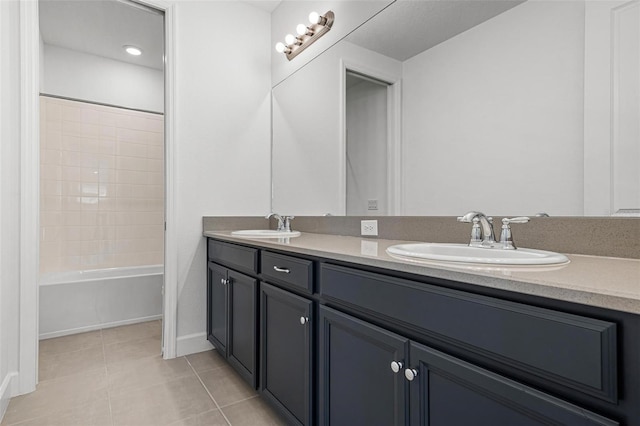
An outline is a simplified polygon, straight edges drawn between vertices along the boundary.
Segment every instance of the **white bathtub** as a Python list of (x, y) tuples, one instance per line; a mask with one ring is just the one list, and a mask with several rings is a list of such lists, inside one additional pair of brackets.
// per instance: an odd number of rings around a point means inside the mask
[(162, 318), (162, 303), (163, 265), (115, 268), (43, 274), (38, 282), (40, 287), (39, 312), (40, 339), (50, 338)]

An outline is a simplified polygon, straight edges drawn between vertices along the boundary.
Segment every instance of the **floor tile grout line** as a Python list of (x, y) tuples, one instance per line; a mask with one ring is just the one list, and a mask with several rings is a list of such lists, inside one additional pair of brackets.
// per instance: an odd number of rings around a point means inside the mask
[(260, 396), (261, 395), (258, 394), (236, 401), (235, 402), (220, 406), (221, 410), (223, 408), (227, 408), (234, 405), (244, 402), (245, 402), (252, 399), (259, 398)]
[(109, 374), (107, 364), (106, 353), (102, 329), (100, 329), (101, 340), (102, 344), (104, 363), (104, 368), (106, 377), (107, 385), (107, 397), (109, 409), (110, 421), (110, 426), (114, 426), (114, 422), (113, 415), (109, 385)]
[(79, 375), (100, 371), (103, 368), (100, 366), (95, 366), (97, 367), (85, 370), (76, 371), (72, 373), (56, 377), (44, 379), (45, 380), (39, 380), (38, 384), (48, 384), (57, 380), (63, 380), (67, 379), (70, 380)]
[(85, 351), (102, 345), (102, 341), (100, 344), (95, 344), (69, 351), (60, 352), (48, 353), (50, 352), (39, 353), (39, 356), (48, 357), (67, 356), (81, 351)]
[(225, 414), (222, 410), (220, 406), (210, 392), (195, 369), (190, 362), (187, 356), (184, 356), (184, 358), (203, 387), (217, 408), (220, 413), (223, 417), (227, 423), (227, 424), (231, 426), (231, 423)]

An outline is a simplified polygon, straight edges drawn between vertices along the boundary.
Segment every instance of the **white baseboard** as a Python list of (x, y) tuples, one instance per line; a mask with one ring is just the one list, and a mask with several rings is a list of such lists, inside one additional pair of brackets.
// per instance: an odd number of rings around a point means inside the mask
[(178, 357), (187, 355), (206, 351), (214, 349), (213, 345), (208, 341), (206, 335), (206, 331), (201, 333), (196, 333), (178, 337), (177, 342), (176, 356)]
[(12, 396), (12, 383), (13, 379), (17, 379), (18, 372), (11, 372), (5, 376), (0, 386), (0, 422), (1, 422), (5, 414)]
[(102, 329), (111, 328), (120, 326), (133, 324), (155, 320), (162, 319), (162, 315), (152, 315), (154, 316), (149, 316), (106, 323), (98, 324), (76, 328), (40, 334), (38, 339), (41, 340), (81, 333)]

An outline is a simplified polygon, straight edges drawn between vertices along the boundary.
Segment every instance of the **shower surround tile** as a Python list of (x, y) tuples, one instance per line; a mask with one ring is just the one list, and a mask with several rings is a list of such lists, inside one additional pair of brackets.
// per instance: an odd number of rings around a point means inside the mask
[[(151, 261), (163, 263), (162, 246), (156, 243), (163, 238), (163, 228), (158, 226), (137, 231), (138, 225), (163, 224), (164, 199), (163, 150), (163, 116), (155, 114), (41, 96), (41, 262), (40, 273), (61, 272), (78, 268), (93, 269), (144, 265)], [(96, 244), (85, 245), (79, 253), (75, 244), (79, 241), (92, 241)], [(154, 217), (153, 223), (145, 220), (141, 216)]]

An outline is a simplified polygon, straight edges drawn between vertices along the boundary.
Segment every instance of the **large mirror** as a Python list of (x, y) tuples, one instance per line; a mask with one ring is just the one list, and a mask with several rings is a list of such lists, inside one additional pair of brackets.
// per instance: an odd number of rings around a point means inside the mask
[(534, 215), (541, 212), (554, 216), (583, 216), (636, 215), (640, 210), (640, 103), (639, 99), (640, 1), (397, 1), (273, 88), (272, 209), (282, 214), (315, 215), (458, 215), (473, 209), (496, 215)]

